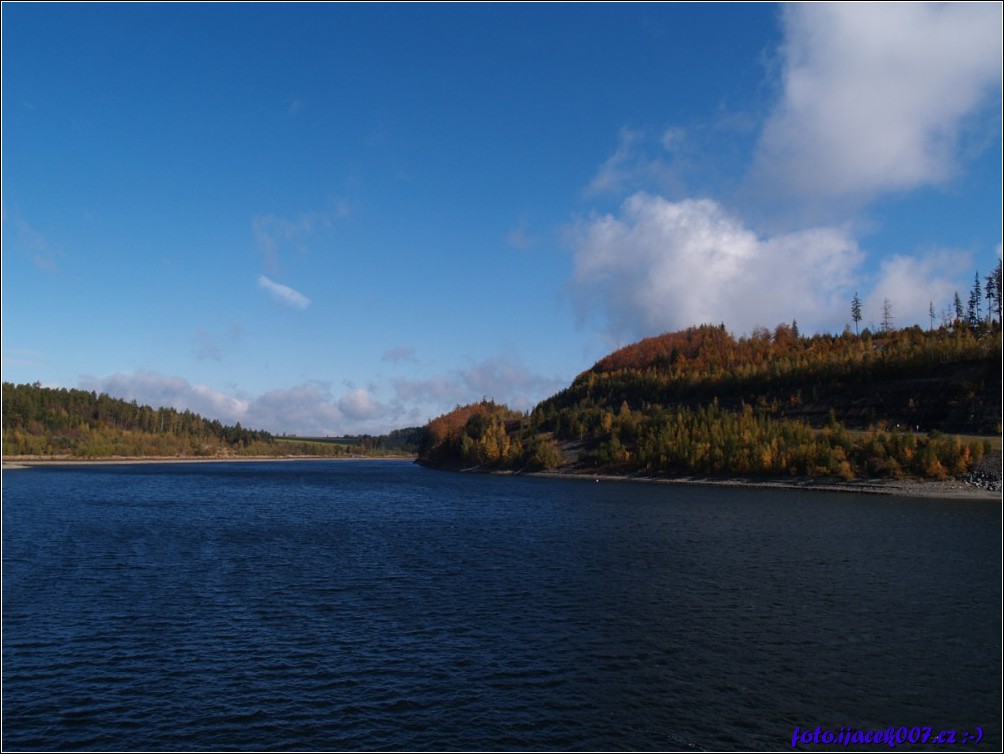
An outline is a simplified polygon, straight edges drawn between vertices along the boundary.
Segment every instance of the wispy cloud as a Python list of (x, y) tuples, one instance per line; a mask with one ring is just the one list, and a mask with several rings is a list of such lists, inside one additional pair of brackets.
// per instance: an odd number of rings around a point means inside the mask
[(751, 115), (742, 112), (721, 110), (710, 117), (670, 125), (660, 130), (622, 127), (618, 133), (614, 150), (598, 168), (584, 191), (585, 198), (597, 199), (613, 197), (619, 199), (643, 189), (670, 198), (684, 198), (690, 195), (731, 190), (745, 164), (744, 149), (759, 125)]
[(42, 354), (35, 351), (14, 349), (16, 350), (4, 350), (0, 358), (0, 362), (5, 367), (37, 367), (43, 365), (45, 361)]
[(4, 204), (2, 210), (2, 221), (5, 230), (10, 229), (12, 233), (10, 246), (25, 253), (37, 268), (49, 272), (58, 271), (57, 255), (45, 235), (28, 223), (18, 211), (8, 212)]
[(217, 361), (222, 361), (222, 348), (217, 338), (212, 334), (200, 327), (196, 331), (193, 337), (193, 342), (196, 350), (196, 354), (199, 359), (207, 359)]
[(387, 351), (381, 356), (381, 360), (395, 364), (407, 363), (414, 364), (418, 361), (414, 348), (407, 346), (400, 346)]
[(239, 325), (235, 324), (229, 328), (229, 332), (222, 334), (210, 331), (203, 327), (198, 327), (193, 336), (192, 341), (196, 356), (201, 360), (223, 361), (225, 349), (238, 340), (242, 334), (242, 329)]
[(281, 304), (289, 307), (304, 310), (311, 304), (311, 300), (301, 293), (290, 287), (273, 281), (265, 275), (258, 275), (258, 285), (269, 294), (272, 299)]
[[(279, 269), (280, 257), (283, 249), (291, 247), (302, 252), (306, 250), (306, 241), (317, 229), (330, 227), (332, 223), (331, 214), (326, 212), (306, 212), (292, 218), (283, 217), (275, 214), (265, 214), (254, 217), (252, 221), (252, 229), (266, 269), (273, 270)], [(340, 202), (335, 209), (336, 216), (343, 216), (343, 212), (348, 206)]]
[(507, 233), (506, 238), (507, 245), (515, 249), (522, 251), (526, 251), (537, 245), (538, 239), (528, 231), (526, 218), (521, 218), (518, 224)]
[(649, 185), (662, 174), (666, 173), (668, 166), (657, 140), (651, 138), (644, 130), (622, 127), (619, 132), (615, 149), (600, 166), (588, 185), (585, 192), (587, 196), (616, 195), (626, 190), (636, 189), (641, 185)]

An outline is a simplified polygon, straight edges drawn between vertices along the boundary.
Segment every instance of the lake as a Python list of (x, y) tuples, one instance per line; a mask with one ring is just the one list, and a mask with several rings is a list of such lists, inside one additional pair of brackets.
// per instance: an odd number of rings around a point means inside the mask
[[(311, 461), (34, 468), (3, 473), (3, 748), (118, 750), (456, 750), (791, 749), (794, 730), (957, 730), (957, 745), (925, 748), (995, 750), (1001, 746), (1001, 508), (997, 503), (447, 473), (397, 461)], [(799, 742), (799, 749), (847, 748)]]

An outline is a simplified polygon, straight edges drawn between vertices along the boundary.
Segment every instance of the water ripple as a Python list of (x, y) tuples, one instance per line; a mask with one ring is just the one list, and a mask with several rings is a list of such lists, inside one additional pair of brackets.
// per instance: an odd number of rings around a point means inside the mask
[(397, 463), (295, 463), (36, 470), (3, 476), (3, 743), (5, 749), (282, 750), (672, 750), (789, 748), (794, 726), (983, 725), (988, 748), (1000, 745), (1000, 511), (989, 506), (858, 497), (448, 475)]

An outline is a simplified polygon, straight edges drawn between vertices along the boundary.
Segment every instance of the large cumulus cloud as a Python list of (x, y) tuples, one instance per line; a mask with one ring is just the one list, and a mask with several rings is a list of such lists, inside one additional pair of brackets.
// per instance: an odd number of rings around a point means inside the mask
[[(1000, 92), (1002, 11), (999, 3), (786, 4), (783, 9), (782, 90), (779, 102), (765, 125), (753, 168), (757, 182), (784, 196), (800, 200), (865, 202), (885, 192), (899, 192), (946, 181), (956, 173), (959, 141), (972, 115), (993, 102), (989, 96)], [(1000, 99), (988, 116), (996, 117)]]
[(762, 239), (715, 201), (704, 199), (675, 202), (640, 192), (626, 199), (617, 215), (608, 214), (580, 223), (574, 234), (574, 295), (581, 319), (600, 318), (618, 340), (634, 338), (704, 322), (725, 323), (732, 331), (747, 331), (758, 324), (767, 326), (796, 319), (812, 328), (830, 326), (839, 321), (853, 292), (851, 288), (862, 254), (852, 236), (836, 228), (816, 228)]

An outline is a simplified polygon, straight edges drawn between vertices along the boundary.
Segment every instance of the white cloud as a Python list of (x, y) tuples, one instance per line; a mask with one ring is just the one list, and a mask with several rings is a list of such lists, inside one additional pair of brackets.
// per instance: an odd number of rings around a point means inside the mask
[(745, 332), (757, 325), (768, 326), (797, 319), (804, 330), (842, 326), (843, 306), (850, 299), (853, 276), (863, 257), (854, 240), (843, 229), (818, 228), (761, 239), (711, 199), (672, 202), (640, 192), (625, 200), (618, 218), (608, 214), (580, 225), (574, 236), (574, 292), (581, 319), (599, 318), (615, 339), (639, 338), (696, 324), (724, 322), (732, 331)]
[(385, 412), (385, 408), (376, 401), (367, 389), (360, 388), (352, 390), (347, 394), (339, 399), (337, 405), (341, 412), (349, 419), (354, 421), (369, 420), (381, 417)]
[[(850, 298), (857, 289), (879, 320), (884, 297), (893, 302), (897, 325), (928, 322), (928, 304), (950, 300), (969, 255), (950, 251), (891, 256), (864, 269), (866, 258), (852, 233), (862, 208), (880, 196), (949, 182), (987, 140), (987, 133), (999, 134), (1002, 11), (1000, 3), (877, 4), (791, 4), (781, 7), (785, 39), (781, 52), (779, 100), (762, 129), (749, 163), (749, 120), (722, 113), (704, 124), (667, 128), (658, 139), (653, 132), (623, 127), (612, 152), (584, 191), (588, 197), (629, 195), (618, 212), (580, 222), (573, 233), (574, 273), (571, 288), (581, 321), (598, 322), (614, 344), (703, 322), (724, 322), (736, 333), (796, 318), (803, 330), (841, 330), (848, 319)], [(693, 198), (697, 192), (719, 194), (745, 173), (745, 184), (737, 195), (756, 213), (756, 229), (714, 200)], [(843, 219), (841, 224), (818, 222), (822, 217)]]
[(260, 427), (275, 432), (312, 436), (338, 435), (348, 433), (350, 429), (331, 394), (329, 384), (321, 382), (309, 382), (286, 389), (275, 389), (267, 391), (249, 403), (247, 418), (248, 426)]
[[(966, 119), (1000, 94), (1002, 6), (998, 3), (851, 3), (817, 4), (784, 4), (783, 99), (764, 129), (753, 169), (756, 183), (780, 194), (810, 200), (841, 199), (864, 202), (883, 192), (902, 191), (946, 181), (955, 174), (957, 145)], [(1000, 101), (989, 116), (997, 118)]]
[(86, 377), (81, 380), (80, 387), (87, 390), (106, 393), (111, 396), (155, 407), (173, 407), (179, 410), (190, 410), (210, 419), (218, 419), (222, 422), (232, 424), (238, 421), (244, 422), (249, 406), (247, 401), (224, 393), (204, 385), (192, 384), (183, 378), (162, 375), (155, 372), (141, 371), (131, 374), (116, 374), (102, 378)]
[(239, 423), (248, 428), (305, 436), (324, 436), (361, 433), (380, 434), (397, 427), (402, 410), (388, 408), (376, 400), (366, 389), (352, 389), (343, 396), (334, 397), (329, 383), (314, 381), (288, 388), (269, 390), (256, 397), (239, 397), (199, 384), (193, 384), (182, 378), (146, 371), (129, 374), (115, 374), (104, 378), (86, 377), (80, 381), (80, 387), (154, 407), (171, 407), (181, 410), (190, 410), (208, 419), (216, 419), (225, 424)]
[(881, 326), (883, 303), (887, 298), (891, 305), (894, 326), (899, 327), (919, 323), (929, 323), (929, 308), (932, 303), (936, 314), (935, 326), (941, 324), (940, 316), (943, 310), (950, 308), (955, 292), (959, 292), (964, 303), (968, 301), (968, 290), (959, 290), (958, 284), (959, 270), (969, 268), (972, 262), (969, 254), (953, 250), (941, 250), (917, 256), (895, 255), (882, 260), (877, 281), (862, 302), (862, 314), (864, 322), (871, 326)]
[(258, 281), (259, 287), (267, 291), (272, 298), (277, 302), (286, 306), (299, 309), (305, 309), (311, 304), (310, 299), (305, 296), (301, 293), (290, 287), (273, 281), (264, 275), (258, 275)]

